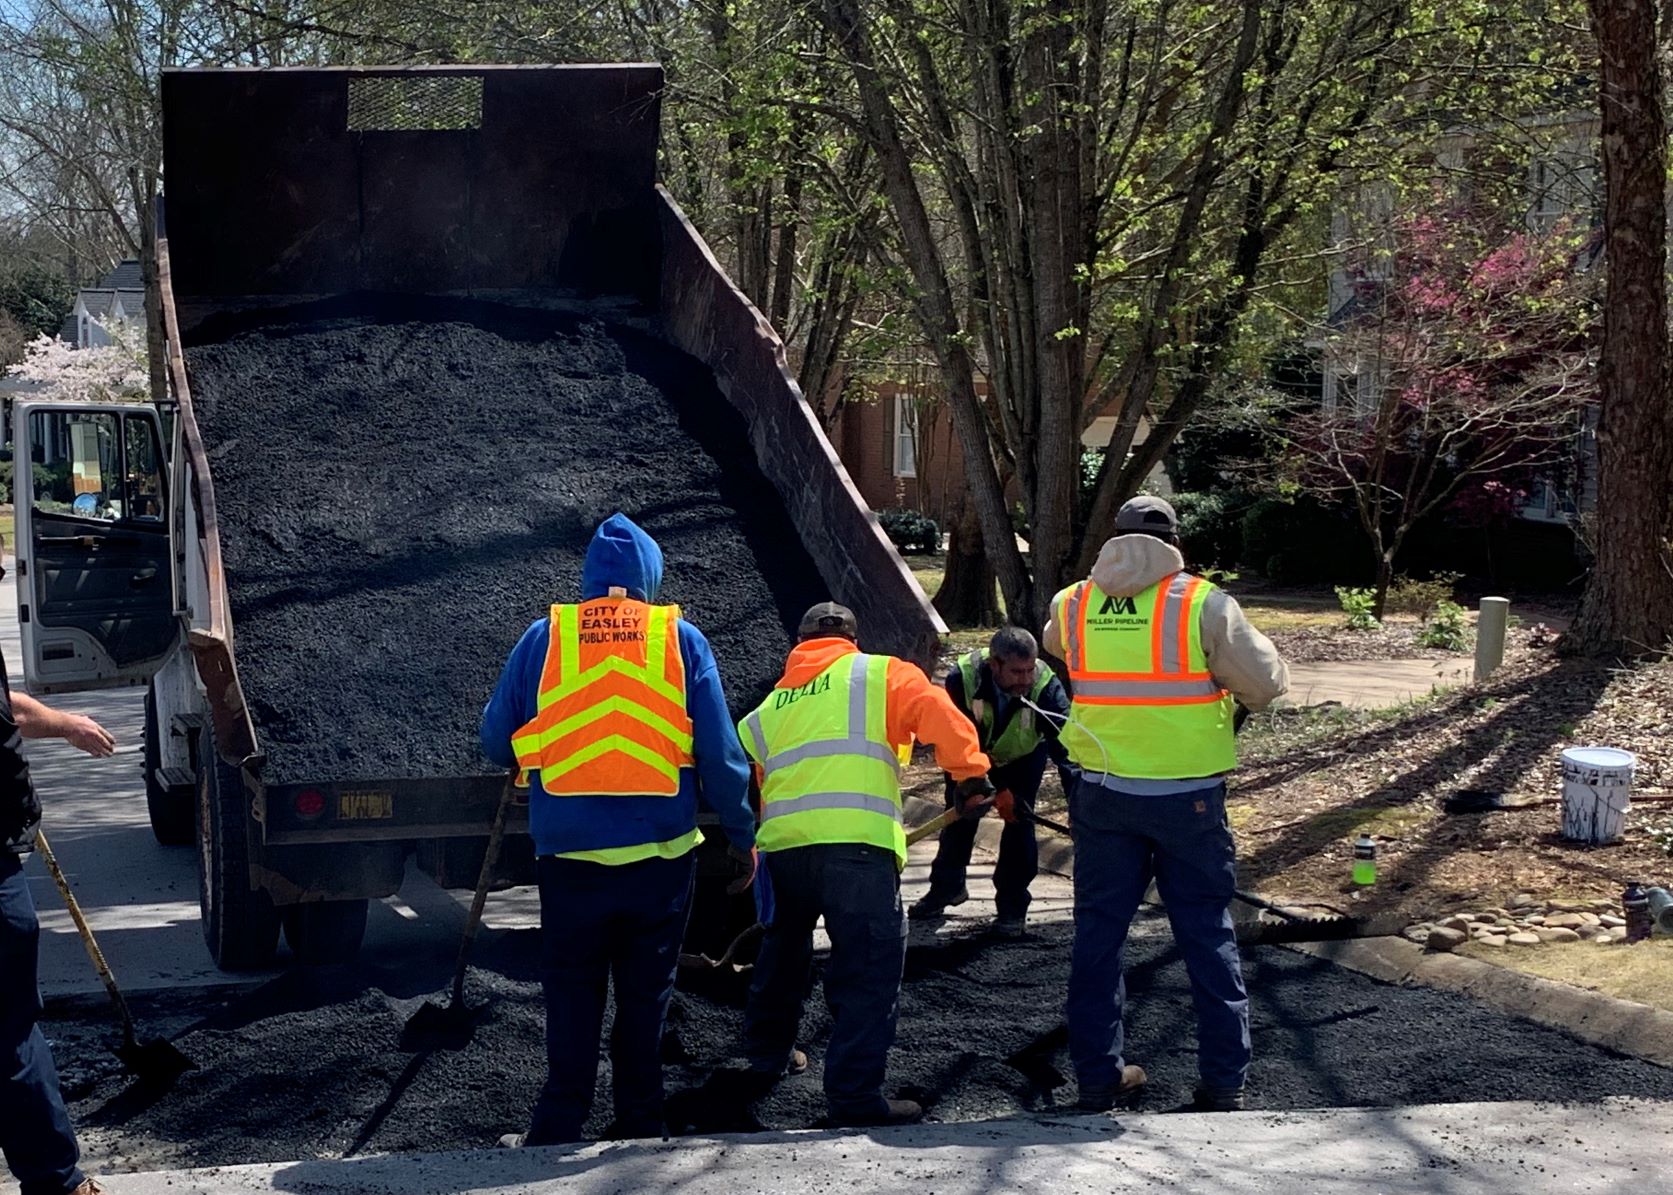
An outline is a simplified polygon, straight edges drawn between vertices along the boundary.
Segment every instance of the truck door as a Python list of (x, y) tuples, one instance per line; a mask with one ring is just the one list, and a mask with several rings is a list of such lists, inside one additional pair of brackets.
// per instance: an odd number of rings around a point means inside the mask
[(173, 652), (184, 627), (175, 612), (166, 467), (157, 410), (147, 404), (19, 402), (14, 416), (15, 567), (24, 670), (31, 689), (50, 692), (144, 683)]

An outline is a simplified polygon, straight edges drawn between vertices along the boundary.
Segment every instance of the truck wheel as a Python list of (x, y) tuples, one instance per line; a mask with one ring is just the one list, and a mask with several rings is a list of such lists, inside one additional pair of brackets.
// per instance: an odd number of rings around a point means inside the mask
[(193, 787), (163, 785), (158, 777), (161, 764), (161, 728), (158, 723), (154, 690), (148, 687), (144, 701), (144, 723), (142, 758), (148, 814), (154, 836), (159, 844), (166, 846), (190, 845), (194, 840), (194, 807), (196, 796)]
[(282, 921), (285, 939), (299, 963), (311, 966), (350, 962), (359, 952), (366, 926), (369, 901), (362, 899), (318, 901), (284, 908)]
[(250, 854), (247, 834), (248, 800), (239, 770), (227, 765), (216, 752), (211, 727), (206, 724), (201, 733), (198, 775), (197, 828), (200, 910), (205, 941), (218, 968), (229, 971), (259, 970), (270, 965), (277, 946), (280, 918), (266, 891), (251, 889), (249, 874)]

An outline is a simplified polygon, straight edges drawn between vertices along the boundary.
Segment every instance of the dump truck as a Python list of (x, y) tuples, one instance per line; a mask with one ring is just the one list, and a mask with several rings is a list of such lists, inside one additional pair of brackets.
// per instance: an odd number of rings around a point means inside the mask
[[(230, 971), (271, 966), (283, 937), (298, 960), (342, 961), (359, 950), (369, 902), (395, 894), (412, 866), (452, 889), (475, 884), (504, 777), (466, 742), (494, 680), (480, 660), (507, 651), (525, 626), (579, 570), (583, 532), (616, 505), (677, 544), (668, 580), (692, 613), (736, 571), (711, 546), (741, 543), (770, 600), (765, 620), (715, 640), (735, 710), (761, 700), (778, 666), (744, 668), (746, 646), (781, 654), (791, 607), (812, 586), (856, 610), (866, 647), (930, 664), (945, 629), (856, 490), (787, 369), (785, 347), (655, 178), (663, 75), (657, 65), (171, 70), (161, 78), (166, 196), (158, 204), (157, 256), (168, 392), (160, 403), (18, 402), (14, 415), (17, 578), (24, 672), (35, 693), (145, 685), (144, 779), (151, 822), (159, 842), (196, 847), (204, 939), (217, 965)], [(716, 953), (747, 913), (721, 895), (731, 871), (713, 834), (701, 854), (691, 948)], [(514, 809), (496, 884), (529, 883), (533, 860), (525, 810)], [(498, 354), (494, 384), (526, 376), (517, 411), (470, 394), (485, 342)], [(651, 422), (625, 443), (586, 431), (615, 403)], [(421, 442), (445, 492), (425, 506), (419, 454), (390, 463), (404, 441)], [(760, 519), (789, 530), (794, 543), (750, 541)], [(771, 574), (777, 557), (812, 574), (784, 587)], [(383, 353), (375, 385), (356, 382), (365, 352)], [(425, 620), (450, 602), (471, 614), (442, 627)], [(413, 401), (430, 414), (410, 424), (387, 410)], [(394, 362), (406, 350), (429, 355), (416, 375)], [(365, 443), (343, 444), (344, 429), (366, 429)], [(576, 363), (609, 362), (605, 379)]]

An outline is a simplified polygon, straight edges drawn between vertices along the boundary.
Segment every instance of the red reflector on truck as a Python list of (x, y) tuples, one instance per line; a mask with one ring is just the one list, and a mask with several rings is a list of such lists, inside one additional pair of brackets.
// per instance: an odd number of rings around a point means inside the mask
[(297, 794), (294, 800), (294, 808), (297, 815), (304, 818), (314, 818), (319, 816), (324, 812), (326, 804), (324, 795), (317, 790), (307, 789)]

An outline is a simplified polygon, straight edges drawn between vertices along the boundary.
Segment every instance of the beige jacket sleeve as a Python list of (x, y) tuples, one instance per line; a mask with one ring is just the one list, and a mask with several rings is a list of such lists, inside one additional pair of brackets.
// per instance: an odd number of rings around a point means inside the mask
[(1270, 640), (1250, 624), (1235, 599), (1220, 588), (1210, 594), (1202, 609), (1200, 627), (1205, 655), (1212, 677), (1242, 704), (1254, 712), (1264, 709), (1289, 690), (1289, 676), (1287, 666)]

